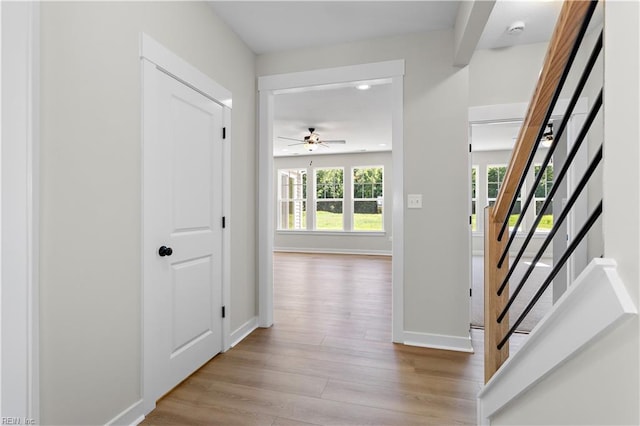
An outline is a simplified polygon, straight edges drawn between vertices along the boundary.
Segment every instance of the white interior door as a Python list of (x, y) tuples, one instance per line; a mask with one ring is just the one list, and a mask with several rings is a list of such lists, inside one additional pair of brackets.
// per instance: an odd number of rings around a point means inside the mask
[(223, 107), (185, 84), (159, 70), (150, 64), (145, 64), (144, 119), (144, 261), (145, 357), (145, 399), (150, 405), (222, 350), (222, 151)]

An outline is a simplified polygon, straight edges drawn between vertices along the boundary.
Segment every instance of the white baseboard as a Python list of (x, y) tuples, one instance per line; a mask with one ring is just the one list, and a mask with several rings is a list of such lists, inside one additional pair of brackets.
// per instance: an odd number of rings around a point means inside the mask
[(137, 425), (141, 423), (145, 418), (143, 410), (143, 400), (139, 400), (123, 411), (105, 424), (109, 426), (114, 425)]
[(277, 247), (272, 251), (277, 252), (311, 253), (326, 254), (347, 254), (370, 255), (374, 255), (391, 256), (393, 251), (387, 250), (379, 250), (357, 249), (330, 249), (308, 248), (297, 248)]
[(231, 345), (229, 346), (233, 347), (239, 343), (258, 327), (258, 318), (257, 316), (250, 319), (237, 329), (231, 333), (231, 339), (230, 337)]
[(518, 352), (509, 358), (487, 383), (478, 395), (477, 424), (489, 426), (491, 417), (499, 410), (532, 387), (601, 336), (625, 319), (637, 315), (637, 310), (617, 272), (615, 260), (595, 258), (534, 328)]
[(461, 352), (473, 353), (474, 351), (471, 342), (471, 336), (465, 337), (415, 332), (404, 331), (404, 344), (406, 345), (456, 351)]

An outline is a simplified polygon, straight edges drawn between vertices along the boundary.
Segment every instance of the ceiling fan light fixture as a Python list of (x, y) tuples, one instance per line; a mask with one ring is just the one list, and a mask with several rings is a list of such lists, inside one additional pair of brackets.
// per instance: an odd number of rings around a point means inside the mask
[(305, 143), (305, 148), (309, 151), (315, 151), (317, 149), (318, 145), (314, 143), (307, 143), (306, 145)]
[(543, 134), (543, 136), (539, 144), (543, 147), (548, 148), (552, 145), (554, 140), (553, 127), (553, 123), (549, 123), (547, 126), (549, 130)]

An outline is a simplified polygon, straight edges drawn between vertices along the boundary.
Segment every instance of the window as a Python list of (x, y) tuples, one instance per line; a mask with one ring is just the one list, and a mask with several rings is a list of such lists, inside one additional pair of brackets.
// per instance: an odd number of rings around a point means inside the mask
[(343, 217), (344, 173), (342, 168), (333, 168), (329, 169), (315, 169), (316, 187), (316, 212), (315, 221), (317, 230), (344, 230)]
[[(544, 173), (537, 187), (534, 195), (535, 215), (538, 216), (541, 212), (541, 210), (553, 185), (553, 165), (550, 164), (545, 168)], [(552, 203), (550, 203), (545, 211), (544, 211), (542, 219), (538, 225), (537, 230), (549, 231), (553, 226), (553, 220)], [(534, 165), (534, 172), (536, 177), (539, 174), (541, 169), (541, 165)]]
[(286, 230), (287, 229), (307, 229), (307, 209), (306, 203), (307, 193), (306, 189), (307, 185), (307, 174), (306, 169), (282, 169), (278, 170), (279, 184), (278, 193), (279, 197), (278, 208), (278, 229)]
[(477, 216), (476, 212), (477, 204), (477, 177), (478, 167), (474, 165), (471, 169), (471, 227), (472, 231), (477, 231), (478, 227), (477, 226)]
[(362, 231), (383, 231), (383, 167), (363, 167), (353, 169), (353, 230)]
[[(496, 166), (487, 166), (487, 202), (491, 207), (495, 202), (506, 173), (507, 167), (502, 165)], [(512, 213), (509, 218), (509, 227), (513, 228), (521, 213), (521, 197), (518, 193), (518, 197)]]

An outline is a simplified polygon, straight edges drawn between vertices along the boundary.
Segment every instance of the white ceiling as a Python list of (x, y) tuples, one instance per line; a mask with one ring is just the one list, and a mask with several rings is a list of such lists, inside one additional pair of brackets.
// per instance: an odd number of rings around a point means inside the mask
[(522, 122), (520, 121), (515, 121), (511, 122), (487, 123), (471, 125), (472, 150), (475, 152), (480, 151), (507, 150), (512, 150), (519, 132)]
[[(335, 44), (372, 38), (449, 28), (454, 28), (459, 1), (428, 1), (210, 1), (215, 11), (256, 54)], [(315, 127), (323, 140), (346, 139), (346, 145), (331, 145), (331, 149), (319, 148), (312, 154), (390, 150), (391, 130), (390, 111), (388, 107), (389, 86), (382, 85), (367, 91), (358, 91), (351, 87), (323, 91), (313, 90), (275, 96), (274, 127), (274, 156), (309, 154), (302, 145), (287, 146), (295, 142), (277, 139), (282, 136), (302, 139), (308, 132), (308, 127)], [(561, 1), (527, 0), (497, 0), (478, 44), (478, 48), (502, 48), (513, 45), (549, 41), (561, 6)], [(517, 125), (478, 126), (472, 133), (474, 150), (509, 149), (518, 130)], [(508, 35), (505, 30), (516, 21), (524, 21), (526, 30), (518, 36)]]
[(310, 154), (303, 145), (289, 146), (297, 142), (278, 138), (279, 136), (302, 139), (309, 134), (308, 128), (313, 127), (322, 140), (345, 140), (346, 144), (331, 144), (328, 148), (318, 147), (314, 154), (330, 154), (351, 152), (391, 151), (391, 84), (371, 85), (370, 90), (357, 90), (354, 85), (327, 90), (314, 90), (303, 92), (276, 95), (274, 101), (274, 121), (273, 125), (274, 145), (274, 156), (284, 156)]
[[(477, 47), (479, 49), (493, 49), (516, 45), (544, 42), (549, 40), (555, 26), (562, 5), (562, 1), (513, 1), (497, 0)], [(517, 21), (525, 23), (525, 30), (519, 35), (510, 35), (506, 30)]]
[(212, 1), (211, 4), (217, 15), (221, 17), (255, 53), (259, 54), (301, 48), (306, 48), (402, 34), (452, 28), (454, 24), (459, 1)]

